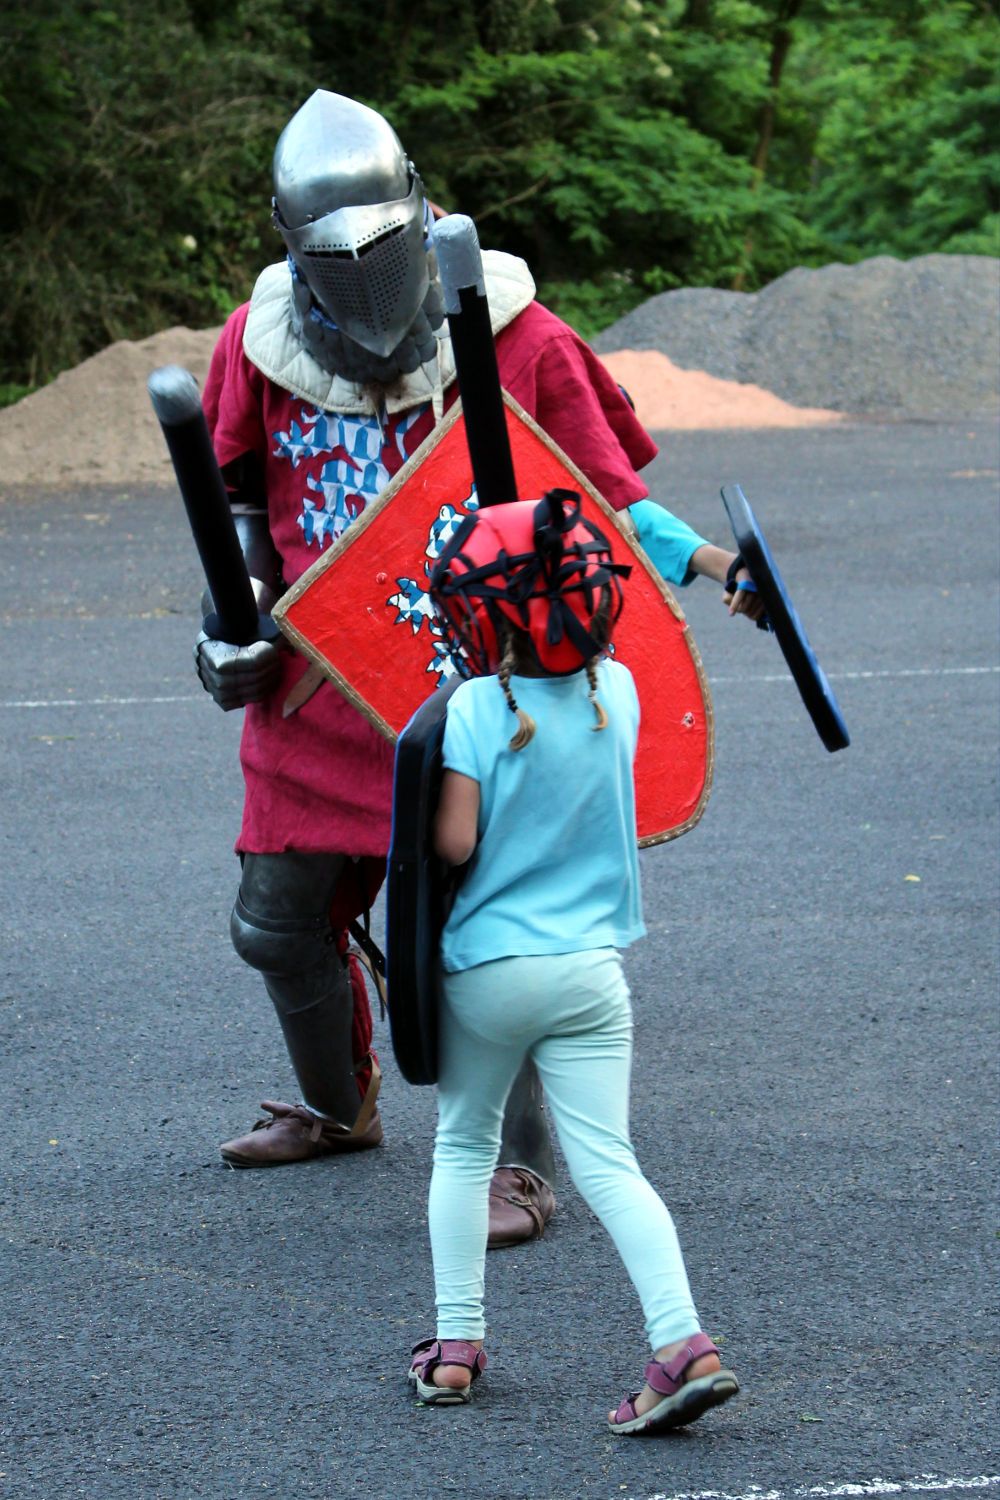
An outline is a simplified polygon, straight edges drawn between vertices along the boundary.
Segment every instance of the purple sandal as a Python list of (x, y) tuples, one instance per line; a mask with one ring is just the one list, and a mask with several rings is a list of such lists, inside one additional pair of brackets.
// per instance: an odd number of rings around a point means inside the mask
[(696, 1360), (708, 1354), (719, 1354), (719, 1350), (703, 1332), (692, 1336), (684, 1348), (667, 1361), (650, 1360), (644, 1371), (645, 1381), (663, 1398), (645, 1414), (637, 1415), (635, 1407), (638, 1392), (632, 1393), (623, 1400), (609, 1423), (611, 1430), (620, 1434), (656, 1433), (691, 1423), (712, 1407), (719, 1405), (737, 1393), (739, 1387), (735, 1376), (730, 1370), (722, 1369), (688, 1381), (683, 1380), (685, 1373)]
[[(439, 1340), (427, 1339), (414, 1346), (408, 1380), (415, 1385), (419, 1399), (428, 1404), (465, 1404), (471, 1400), (471, 1385), (487, 1367), (486, 1353), (469, 1342), (461, 1340)], [(436, 1367), (443, 1364), (461, 1366), (470, 1370), (470, 1384), (462, 1389), (439, 1387), (433, 1384), (430, 1377)]]

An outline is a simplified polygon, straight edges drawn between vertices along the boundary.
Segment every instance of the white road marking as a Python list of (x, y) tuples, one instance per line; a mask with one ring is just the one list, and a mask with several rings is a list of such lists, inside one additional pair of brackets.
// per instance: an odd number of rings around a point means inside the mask
[[(832, 1482), (811, 1486), (797, 1486), (786, 1489), (764, 1489), (753, 1485), (740, 1494), (714, 1490), (674, 1493), (662, 1491), (642, 1497), (631, 1495), (626, 1500), (809, 1500), (810, 1496), (823, 1500), (838, 1500), (842, 1497), (874, 1497), (917, 1494), (936, 1494), (950, 1491), (971, 1492), (988, 1490), (1000, 1484), (1000, 1475), (986, 1475), (964, 1478), (922, 1474), (909, 1479), (890, 1481), (876, 1478), (863, 1482)], [(624, 1500), (620, 1494), (613, 1500)]]
[[(830, 682), (963, 676), (992, 675), (1000, 673), (1000, 665), (969, 667), (894, 669), (847, 671), (840, 672), (832, 671), (825, 674)], [(713, 676), (708, 678), (710, 685), (750, 683), (788, 682), (792, 680), (788, 672), (778, 674), (732, 677)]]
[(199, 695), (189, 694), (173, 696), (135, 697), (107, 697), (92, 699), (34, 700), (18, 700), (0, 701), (0, 709), (19, 709), (81, 707), (125, 706), (159, 704), (168, 704), (203, 701)]
[[(188, 694), (165, 696), (105, 697), (89, 699), (35, 700), (0, 700), (0, 709), (70, 708), (87, 707), (136, 706), (203, 702), (204, 694)], [(827, 674), (829, 681), (894, 680), (898, 679), (961, 676), (994, 675), (1000, 673), (1000, 665), (966, 667), (896, 669), (831, 672)], [(731, 677), (713, 676), (708, 678), (710, 686), (782, 682), (792, 682), (789, 673), (774, 674)]]

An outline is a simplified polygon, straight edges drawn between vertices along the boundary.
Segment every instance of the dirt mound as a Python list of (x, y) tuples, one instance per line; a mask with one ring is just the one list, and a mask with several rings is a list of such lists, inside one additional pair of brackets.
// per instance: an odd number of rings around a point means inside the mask
[(150, 372), (165, 364), (182, 364), (203, 384), (219, 329), (196, 331), (178, 326), (137, 342), (119, 341), (55, 379), (52, 383), (0, 413), (0, 483), (62, 487), (79, 484), (151, 484), (171, 482), (173, 473), (165, 443), (145, 389)]
[[(147, 375), (163, 364), (185, 365), (203, 385), (218, 329), (198, 332), (176, 327), (138, 342), (121, 341), (61, 375), (51, 384), (0, 413), (0, 483), (60, 487), (81, 484), (137, 485), (171, 483), (174, 476), (163, 438), (146, 393)], [(617, 378), (630, 392), (641, 420), (653, 429), (791, 425), (836, 419), (836, 414), (812, 411), (798, 412), (763, 389), (721, 381), (698, 370), (681, 370), (660, 353), (619, 351), (604, 360)]]
[(842, 413), (821, 409), (796, 407), (759, 386), (720, 379), (700, 370), (684, 370), (656, 350), (622, 350), (601, 356), (617, 382), (630, 393), (640, 421), (651, 430), (787, 427), (817, 425), (842, 420)]
[(655, 296), (601, 333), (594, 345), (603, 355), (623, 350), (655, 350), (682, 367), (701, 369), (721, 379), (755, 384), (799, 407), (822, 407), (844, 412), (901, 417), (938, 418), (978, 412), (994, 407), (998, 390), (997, 350), (1000, 345), (1000, 263), (990, 257), (934, 254), (903, 262), (883, 255), (851, 266), (832, 264), (817, 270), (796, 268), (754, 295), (710, 289), (684, 289)]

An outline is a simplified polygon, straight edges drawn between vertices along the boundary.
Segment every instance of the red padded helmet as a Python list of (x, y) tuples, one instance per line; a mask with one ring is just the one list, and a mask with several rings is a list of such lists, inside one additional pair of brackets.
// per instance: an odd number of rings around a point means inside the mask
[[(580, 495), (570, 490), (551, 490), (539, 501), (519, 501), (489, 506), (469, 516), (444, 549), (431, 575), (431, 598), (452, 649), (474, 674), (485, 675), (498, 669), (501, 653), (497, 631), (503, 619), (528, 634), (541, 668), (557, 676), (571, 673), (604, 650), (623, 604), (621, 580), (631, 572), (630, 566), (613, 562), (607, 537), (581, 513)], [(593, 619), (605, 596), (611, 600), (606, 629), (593, 633)]]

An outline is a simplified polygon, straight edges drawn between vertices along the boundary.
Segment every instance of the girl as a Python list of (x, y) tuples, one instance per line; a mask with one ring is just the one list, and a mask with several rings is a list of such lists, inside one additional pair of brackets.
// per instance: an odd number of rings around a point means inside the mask
[(573, 1181), (612, 1237), (640, 1296), (652, 1351), (643, 1386), (607, 1417), (615, 1433), (655, 1432), (683, 1425), (735, 1394), (739, 1385), (698, 1323), (672, 1218), (638, 1168), (627, 1130), (632, 1020), (619, 950), (642, 935), (632, 770), (640, 713), (629, 669), (605, 655), (622, 604), (621, 579), (630, 569), (612, 561), (608, 540), (581, 515), (578, 495), (553, 490), (543, 500), (490, 507), (467, 520), (440, 558), (431, 583), (435, 607), (453, 646), (479, 675), (461, 684), (448, 703), (444, 743), (445, 769), (435, 830), (436, 851), (449, 863), (467, 868), (444, 929), (438, 1125), (429, 1198), (429, 1221), (438, 1308), (437, 1337), (416, 1345), (408, 1377), (425, 1403), (464, 1403), (485, 1366), (483, 1301), (488, 1189), (498, 1151), (505, 1098), (526, 1054), (536, 1063)]

